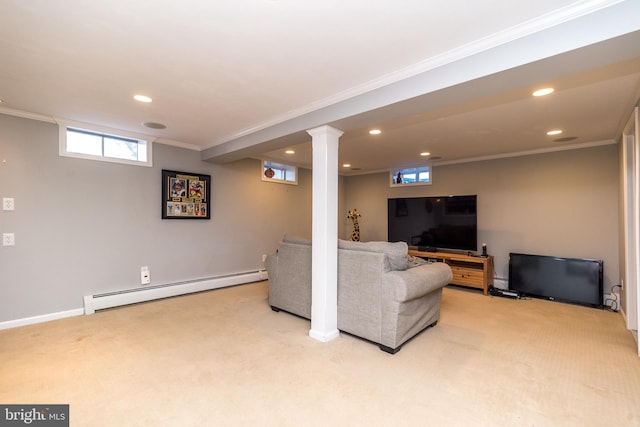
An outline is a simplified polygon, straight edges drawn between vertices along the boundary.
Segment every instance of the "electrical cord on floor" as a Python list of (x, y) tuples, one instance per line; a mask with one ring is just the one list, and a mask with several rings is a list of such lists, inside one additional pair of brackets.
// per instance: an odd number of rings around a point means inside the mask
[[(494, 285), (496, 281), (506, 282), (507, 284), (509, 283), (508, 278), (499, 277), (497, 273), (496, 274), (494, 269), (494, 275), (493, 277)], [(517, 298), (515, 299), (522, 300), (531, 300), (532, 298), (531, 296), (519, 294)], [(493, 270), (493, 257), (490, 262), (491, 262), (491, 267)], [(490, 288), (494, 287), (495, 286), (490, 286)], [(497, 288), (495, 289), (501, 289), (499, 288), (495, 287)], [(491, 295), (490, 291), (489, 294)], [(508, 290), (510, 289), (505, 289)]]
[(620, 288), (621, 290), (622, 286), (620, 285), (614, 285), (611, 287), (611, 291), (610, 298), (605, 298), (604, 303), (605, 308), (609, 311), (618, 312), (619, 310), (618, 294), (614, 293), (615, 288)]

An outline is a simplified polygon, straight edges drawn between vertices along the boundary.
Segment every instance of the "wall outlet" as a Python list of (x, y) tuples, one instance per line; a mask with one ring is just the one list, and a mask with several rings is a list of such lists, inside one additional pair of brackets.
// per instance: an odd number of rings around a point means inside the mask
[(142, 267), (141, 268), (141, 285), (151, 284), (149, 283), (151, 282), (150, 275), (150, 271), (148, 266), (144, 266)]
[(267, 256), (266, 254), (262, 254), (262, 262), (265, 262), (267, 257)]

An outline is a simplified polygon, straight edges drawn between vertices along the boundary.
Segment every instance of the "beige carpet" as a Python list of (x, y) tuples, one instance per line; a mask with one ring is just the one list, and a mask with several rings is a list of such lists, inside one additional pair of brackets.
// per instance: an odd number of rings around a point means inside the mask
[(272, 312), (267, 303), (267, 282), (263, 282), (105, 311), (92, 315), (0, 331), (0, 403), (69, 403), (71, 426), (606, 426), (640, 426), (640, 365), (635, 342), (617, 313), (539, 300), (512, 300), (483, 296), (479, 293), (447, 288), (444, 292), (442, 316), (439, 324), (405, 345), (397, 355), (384, 354), (374, 345), (344, 334), (331, 343), (320, 343), (308, 337), (309, 322), (287, 314)]

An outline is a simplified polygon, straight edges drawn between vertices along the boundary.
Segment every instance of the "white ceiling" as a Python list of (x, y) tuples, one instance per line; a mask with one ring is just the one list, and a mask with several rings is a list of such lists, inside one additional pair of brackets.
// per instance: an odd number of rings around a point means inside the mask
[[(341, 170), (344, 174), (369, 172), (424, 162), (417, 154), (427, 150), (442, 163), (561, 148), (566, 144), (591, 145), (615, 141), (640, 94), (640, 3), (636, 0), (540, 0), (533, 2), (426, 0), (256, 0), (228, 1), (110, 0), (105, 2), (33, 0), (1, 0), (0, 5), (0, 112), (70, 120), (152, 135), (162, 142), (202, 150), (204, 160), (229, 161), (248, 156), (269, 158), (306, 166), (311, 162), (310, 138), (303, 130), (327, 123), (346, 132), (340, 140), (340, 163), (350, 162), (354, 168)], [(530, 91), (548, 83), (556, 87), (556, 92), (545, 99), (532, 99)], [(549, 128), (563, 128), (562, 137), (578, 137), (566, 143), (554, 142), (544, 134)], [(150, 105), (133, 101), (133, 94), (146, 94), (154, 99)], [(148, 121), (166, 124), (165, 130), (151, 130), (140, 125)], [(383, 129), (383, 134), (372, 138), (366, 131), (373, 126)], [(285, 157), (282, 149), (294, 146), (297, 154)]]

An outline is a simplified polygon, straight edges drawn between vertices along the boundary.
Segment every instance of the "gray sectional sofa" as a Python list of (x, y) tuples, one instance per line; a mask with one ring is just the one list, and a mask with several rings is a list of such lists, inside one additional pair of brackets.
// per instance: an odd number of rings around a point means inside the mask
[[(407, 243), (371, 242), (355, 242), (338, 240), (338, 330), (377, 343), (382, 350), (392, 354), (397, 352), (404, 343), (425, 329), (436, 324), (439, 319), (442, 288), (452, 280), (451, 268), (444, 263), (431, 263), (408, 256)], [(268, 256), (265, 262), (269, 280), (269, 303), (274, 311), (285, 311), (309, 319), (311, 315), (311, 252), (312, 248), (311, 241), (286, 235), (278, 246), (276, 253)]]

